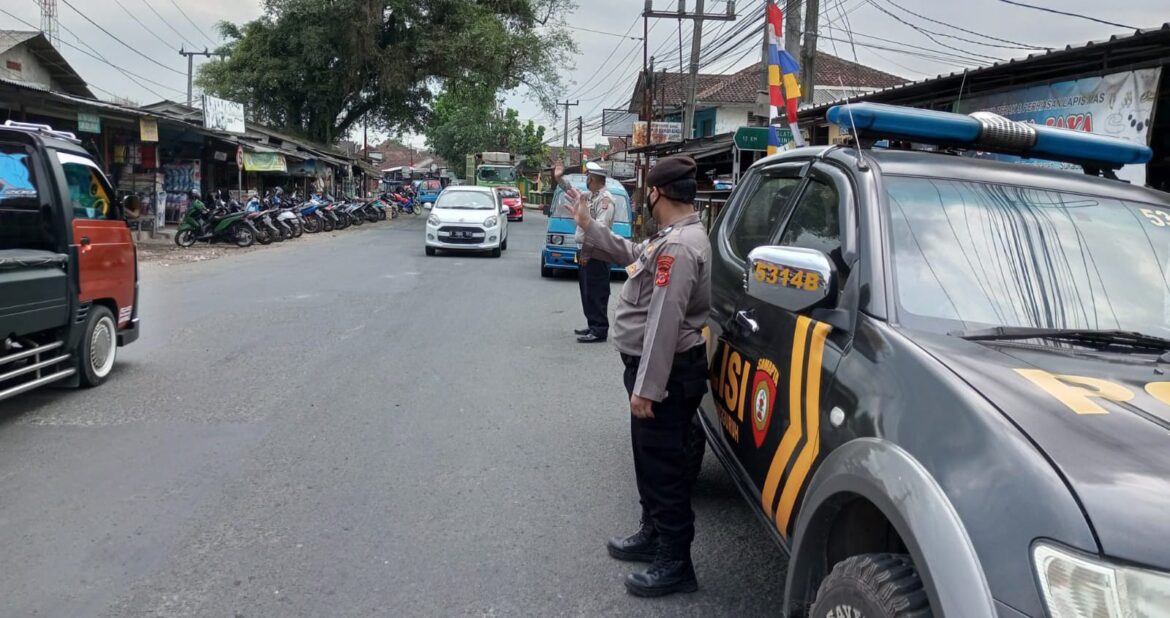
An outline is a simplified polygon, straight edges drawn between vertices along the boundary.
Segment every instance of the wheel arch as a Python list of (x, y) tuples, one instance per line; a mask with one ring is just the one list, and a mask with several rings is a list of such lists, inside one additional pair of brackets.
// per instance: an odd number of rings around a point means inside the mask
[(875, 438), (859, 438), (840, 447), (829, 454), (813, 476), (797, 518), (785, 587), (785, 604), (790, 616), (805, 616), (819, 586), (836, 561), (875, 546), (896, 549), (899, 543), (914, 561), (937, 616), (996, 616), (996, 608), (981, 563), (958, 515), (942, 489), (921, 464), (897, 445)]

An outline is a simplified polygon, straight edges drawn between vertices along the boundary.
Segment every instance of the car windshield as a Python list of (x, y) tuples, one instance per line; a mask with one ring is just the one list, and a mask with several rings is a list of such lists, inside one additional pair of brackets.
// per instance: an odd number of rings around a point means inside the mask
[(517, 198), (521, 196), (518, 191), (510, 189), (502, 189), (497, 191), (501, 198)]
[(448, 209), (493, 210), (495, 207), (494, 199), (489, 195), (485, 193), (477, 191), (449, 191), (440, 195), (435, 204), (435, 209)]
[[(628, 198), (623, 195), (615, 194), (611, 194), (616, 204), (617, 208), (614, 218), (614, 223), (630, 223), (630, 211)], [(568, 195), (560, 191), (552, 209), (552, 217), (557, 218), (573, 218), (567, 207), (569, 200)]]
[(1031, 188), (942, 179), (887, 177), (888, 207), (900, 320), (907, 325), (943, 331), (997, 326), (1066, 329), (1113, 329), (1170, 337), (1170, 204), (1151, 204)]
[(482, 181), (495, 182), (511, 182), (516, 179), (515, 168), (508, 166), (481, 166), (478, 170), (477, 175), (478, 179)]

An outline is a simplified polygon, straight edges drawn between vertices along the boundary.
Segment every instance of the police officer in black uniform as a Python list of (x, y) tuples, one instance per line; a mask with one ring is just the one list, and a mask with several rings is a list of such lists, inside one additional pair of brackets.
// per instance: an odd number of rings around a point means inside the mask
[(661, 230), (645, 242), (635, 245), (599, 225), (590, 217), (588, 196), (576, 199), (575, 219), (584, 232), (583, 247), (594, 256), (625, 265), (629, 277), (622, 290), (613, 325), (615, 344), (625, 365), (624, 382), (630, 398), (631, 428), (636, 478), (642, 507), (641, 528), (631, 536), (611, 539), (606, 546), (612, 556), (622, 560), (652, 562), (649, 570), (627, 576), (626, 588), (637, 596), (654, 596), (698, 590), (690, 553), (695, 527), (685, 445), (692, 419), (707, 388), (707, 360), (703, 329), (710, 306), (710, 243), (693, 204), (696, 192), (696, 164), (690, 157), (664, 158), (647, 174), (650, 212)]

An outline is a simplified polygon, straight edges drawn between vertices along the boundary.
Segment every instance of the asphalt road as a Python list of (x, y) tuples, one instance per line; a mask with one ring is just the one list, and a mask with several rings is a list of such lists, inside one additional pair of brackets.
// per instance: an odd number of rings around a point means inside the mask
[(555, 615), (715, 616), (779, 615), (785, 562), (716, 461), (709, 456), (696, 489), (698, 593), (651, 601), (627, 596), (621, 578), (635, 566), (613, 560), (603, 551), (606, 537), (632, 531), (638, 512), (619, 359), (610, 345), (577, 345), (570, 331), (583, 325), (575, 279), (542, 280), (537, 269), (545, 218), (532, 214), (512, 227), (510, 247), (502, 259), (470, 255), (423, 257), (422, 219), (399, 220), (201, 263), (143, 266), (141, 341), (121, 350), (114, 376), (98, 390), (40, 390), (0, 404), (0, 616), (470, 616)]

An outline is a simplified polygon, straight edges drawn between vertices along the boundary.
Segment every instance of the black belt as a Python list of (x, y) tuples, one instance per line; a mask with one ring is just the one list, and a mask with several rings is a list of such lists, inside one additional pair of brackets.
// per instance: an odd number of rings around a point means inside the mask
[[(699, 344), (685, 351), (674, 354), (674, 364), (697, 362), (706, 358), (706, 344)], [(639, 364), (641, 357), (623, 353), (619, 353), (624, 364)]]

